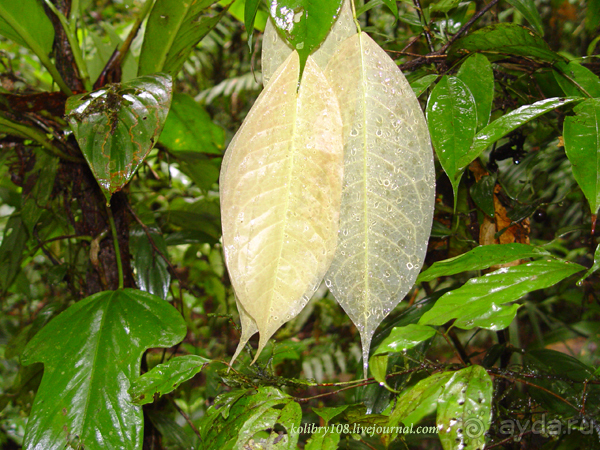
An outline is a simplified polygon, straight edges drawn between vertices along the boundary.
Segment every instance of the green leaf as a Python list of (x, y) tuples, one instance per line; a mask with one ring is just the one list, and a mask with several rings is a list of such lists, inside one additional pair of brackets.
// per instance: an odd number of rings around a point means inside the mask
[(171, 152), (174, 157), (180, 162), (179, 167), (182, 172), (190, 177), (198, 187), (204, 191), (210, 190), (217, 181), (219, 177), (219, 171), (221, 159), (210, 158), (203, 154), (195, 151), (189, 151), (181, 150)]
[(448, 276), (467, 271), (483, 270), (494, 265), (504, 264), (510, 262), (520, 259), (547, 256), (551, 254), (540, 248), (529, 245), (516, 243), (502, 244), (479, 246), (466, 253), (446, 260), (436, 262), (418, 276), (417, 282), (425, 282), (433, 280), (442, 276)]
[(108, 201), (113, 193), (120, 190), (131, 179), (154, 145), (164, 125), (170, 106), (172, 91), (171, 77), (162, 73), (149, 76), (141, 77), (122, 84), (111, 84), (93, 92), (70, 97), (67, 102), (68, 120), (86, 160)]
[(351, 405), (347, 404), (345, 405), (330, 407), (312, 408), (313, 412), (323, 419), (326, 425), (335, 417), (345, 411), (345, 410)]
[(438, 1), (430, 5), (430, 11), (434, 12), (437, 11), (445, 13), (448, 13), (451, 9), (455, 8), (460, 4), (461, 0), (438, 0)]
[(431, 85), (439, 76), (435, 74), (430, 74), (422, 77), (416, 80), (411, 83), (411, 87), (416, 97), (420, 97)]
[[(235, 450), (243, 448), (256, 433), (266, 430), (271, 430), (266, 443), (267, 448), (288, 449), (295, 449), (299, 437), (297, 430), (300, 424), (302, 412), (299, 404), (293, 401), (292, 397), (273, 387), (262, 387), (255, 391), (237, 391), (226, 396), (217, 398), (214, 405), (209, 408), (198, 427), (202, 437), (203, 450)], [(285, 428), (286, 434), (281, 435), (273, 430), (275, 424), (279, 424)], [(277, 447), (270, 447), (276, 438), (278, 442)], [(296, 433), (292, 432), (293, 427)]]
[(244, 22), (248, 36), (248, 44), (251, 51), (252, 49), (252, 40), (254, 32), (254, 23), (259, 7), (261, 0), (246, 0), (244, 6)]
[(174, 76), (180, 71), (193, 48), (215, 27), (227, 10), (227, 7), (218, 12), (210, 6), (215, 4), (217, 0), (190, 0), (186, 2), (178, 0), (157, 0), (149, 16), (139, 59), (138, 76), (152, 74), (158, 72), (165, 72)]
[(565, 119), (563, 132), (565, 151), (571, 163), (573, 175), (583, 192), (590, 206), (593, 215), (597, 214), (600, 203), (600, 99), (590, 99), (574, 107), (575, 116), (570, 116)]
[[(245, 23), (245, 8), (246, 0), (235, 0), (232, 4), (231, 0), (219, 0), (218, 4), (224, 7), (228, 7), (228, 11), (230, 15), (236, 18), (239, 22)], [(265, 31), (265, 27), (267, 22), (269, 18), (269, 14), (265, 11), (258, 9), (253, 23), (253, 27), (254, 29), (262, 32)]]
[(182, 150), (219, 155), (223, 153), (225, 137), (223, 128), (215, 124), (206, 110), (187, 94), (174, 94), (170, 109), (162, 132), (158, 141), (170, 150)]
[(54, 38), (54, 28), (50, 20), (46, 15), (41, 1), (35, 0), (24, 0), (22, 1), (4, 1), (0, 3), (0, 34), (10, 39), (23, 46), (30, 47), (36, 54), (38, 49), (48, 55), (52, 50), (52, 46)]
[(574, 357), (564, 353), (548, 349), (531, 350), (526, 353), (528, 360), (535, 359), (537, 368), (544, 367), (548, 373), (559, 377), (564, 378), (580, 383), (593, 379), (595, 375), (594, 368), (583, 363)]
[(445, 387), (438, 401), (436, 424), (439, 430), (438, 435), (444, 449), (449, 450), (457, 449), (472, 450), (480, 449), (485, 447), (485, 438), (484, 434), (489, 429), (491, 422), (491, 406), (493, 394), (493, 387), (492, 380), (483, 367), (477, 365), (473, 365), (455, 373), (449, 381), (445, 383)]
[(38, 151), (36, 154), (36, 161), (34, 169), (28, 175), (26, 184), (33, 187), (23, 196), (22, 219), (30, 236), (32, 233), (33, 229), (38, 222), (50, 198), (53, 188), (58, 168), (59, 158)]
[(575, 61), (572, 61), (567, 64), (561, 61), (554, 65), (555, 70), (554, 75), (556, 80), (566, 95), (576, 97), (584, 95), (596, 98), (600, 96), (600, 78), (588, 69)]
[(46, 450), (63, 450), (70, 445), (88, 449), (112, 448), (142, 449), (143, 420), (141, 407), (130, 405), (130, 397), (127, 391), (130, 384), (139, 374), (141, 356), (146, 349), (153, 347), (169, 347), (182, 340), (186, 333), (185, 323), (174, 307), (157, 297), (132, 288), (115, 291), (103, 291), (76, 303), (51, 321), (30, 341), (22, 356), (23, 364), (28, 365), (37, 362), (44, 363), (44, 374), (27, 425), (24, 448), (42, 448)]
[(21, 269), (21, 262), (24, 256), (28, 237), (27, 229), (22, 220), (20, 212), (16, 211), (10, 217), (3, 231), (4, 232), (0, 246), (0, 280), (0, 287), (3, 292), (7, 291), (12, 284)]
[(313, 434), (306, 444), (304, 448), (306, 450), (337, 450), (341, 435), (338, 433), (323, 430), (319, 430), (318, 432)]
[(413, 347), (435, 335), (435, 329), (430, 327), (416, 324), (410, 324), (402, 327), (394, 327), (391, 332), (376, 349), (373, 355), (380, 355), (388, 353), (397, 353)]
[(531, 25), (534, 29), (540, 36), (544, 36), (544, 31), (541, 18), (538, 10), (534, 1), (532, 0), (507, 0), (507, 2), (520, 12)]
[(444, 76), (433, 90), (428, 100), (426, 116), (434, 149), (443, 168), (450, 180), (453, 187), (455, 200), (456, 198), (459, 184), (464, 168), (458, 164), (468, 152), (475, 135), (478, 121), (477, 116), (477, 109), (474, 97), (465, 83), (457, 77), (451, 76)]
[(387, 376), (388, 358), (388, 354), (382, 354), (380, 355), (375, 355), (370, 358), (369, 365), (370, 370), (373, 377), (380, 385), (391, 391), (394, 391), (387, 383), (386, 374)]
[[(458, 319), (453, 323), (457, 328), (468, 329), (479, 327), (494, 330), (502, 329), (509, 325), (515, 314), (509, 317), (509, 313), (516, 313), (516, 306), (508, 307), (503, 304), (517, 300), (529, 292), (549, 287), (570, 276), (584, 269), (581, 265), (567, 262), (550, 260), (541, 260), (502, 269), (470, 280), (461, 287), (442, 296), (430, 310), (421, 317), (419, 324), (426, 325), (442, 325), (453, 319)], [(511, 308), (508, 312), (505, 308)]]
[(463, 170), (489, 146), (507, 134), (528, 122), (561, 106), (581, 100), (580, 98), (548, 98), (529, 105), (522, 106), (504, 115), (488, 125), (476, 135), (470, 148), (457, 162), (458, 167)]
[(147, 409), (145, 414), (156, 428), (162, 436), (162, 442), (163, 448), (182, 450), (192, 449), (195, 448), (193, 439), (190, 435), (186, 433), (186, 430), (176, 422), (175, 418), (165, 413), (164, 409), (159, 409), (155, 410)]
[(395, 0), (369, 0), (360, 8), (356, 11), (356, 17), (359, 17), (366, 12), (377, 6), (383, 5), (387, 7), (394, 16), (396, 20), (399, 18), (399, 13), (397, 3)]
[(540, 37), (529, 29), (522, 26), (510, 23), (499, 23), (475, 31), (455, 42), (450, 49), (450, 58), (454, 58), (460, 56), (476, 52), (480, 52), (495, 55), (511, 55), (529, 57), (539, 60), (551, 62), (563, 59), (561, 56), (551, 50), (547, 43)]
[(600, 269), (600, 245), (598, 245), (595, 251), (593, 264), (591, 268), (578, 280), (577, 285), (580, 286), (582, 285), (584, 280)]
[(273, 22), (278, 31), (287, 41), (292, 48), (298, 51), (302, 68), (307, 58), (324, 40), (340, 12), (343, 0), (321, 0), (317, 2), (310, 0), (270, 0), (270, 11)]
[[(171, 278), (167, 263), (162, 257), (154, 248), (144, 230), (140, 227), (136, 227), (131, 230), (129, 244), (130, 252), (133, 256), (133, 267), (137, 286), (141, 290), (160, 297), (165, 300), (168, 294)], [(164, 238), (158, 229), (154, 228), (150, 228), (150, 235), (157, 249), (166, 257), (168, 257), (168, 253)]]
[(141, 405), (152, 403), (157, 396), (161, 396), (169, 393), (176, 389), (182, 383), (192, 378), (204, 368), (212, 360), (196, 355), (187, 355), (174, 358), (167, 362), (156, 366), (133, 382), (129, 390), (133, 404)]
[(472, 94), (477, 107), (477, 131), (489, 123), (494, 93), (494, 77), (492, 68), (488, 59), (484, 55), (476, 54), (469, 57), (461, 66), (457, 74), (457, 78), (464, 82)]
[(486, 214), (491, 217), (494, 217), (495, 213), (494, 196), (494, 191), (496, 184), (496, 176), (487, 175), (482, 177), (479, 181), (472, 186), (470, 190), (471, 197), (477, 206)]
[(585, 16), (585, 26), (587, 31), (592, 32), (597, 31), (600, 21), (600, 0), (589, 0), (586, 2), (587, 6), (587, 10)]

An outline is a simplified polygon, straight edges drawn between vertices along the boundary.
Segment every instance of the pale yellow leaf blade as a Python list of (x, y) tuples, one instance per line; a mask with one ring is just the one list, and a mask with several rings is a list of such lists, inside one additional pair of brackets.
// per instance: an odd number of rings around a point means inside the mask
[(258, 355), (272, 334), (283, 324), (298, 314), (317, 288), (329, 266), (335, 252), (340, 208), (343, 167), (342, 125), (338, 102), (323, 73), (312, 59), (308, 59), (298, 91), (299, 61), (297, 52), (293, 52), (277, 71), (254, 105), (226, 152), (221, 175), (221, 204), (224, 253), (230, 276), (237, 298), (247, 313), (255, 322), (260, 334)]
[(424, 116), (410, 86), (397, 66), (369, 36), (363, 33), (346, 40), (339, 48), (326, 69), (326, 74), (338, 97), (344, 125), (345, 169), (338, 247), (334, 260), (326, 277), (326, 284), (360, 331), (363, 349), (363, 362), (366, 376), (369, 347), (375, 329), (412, 287), (423, 263), (431, 228), (434, 204), (435, 179), (432, 148)]
[[(345, 40), (358, 32), (354, 20), (350, 0), (345, 0), (340, 11), (340, 14), (326, 38), (319, 48), (311, 55), (319, 67), (324, 70), (337, 47)], [(272, 23), (272, 20), (268, 20), (263, 37), (262, 56), (261, 55), (262, 67), (262, 75), (263, 85), (266, 86), (268, 82), (277, 69), (286, 59), (293, 50), (280, 36)]]

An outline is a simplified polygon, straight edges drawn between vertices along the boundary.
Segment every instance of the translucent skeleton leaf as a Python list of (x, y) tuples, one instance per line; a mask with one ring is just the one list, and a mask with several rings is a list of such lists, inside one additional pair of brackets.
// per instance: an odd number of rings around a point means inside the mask
[(268, 340), (279, 327), (299, 313), (319, 285), (332, 260), (337, 241), (343, 169), (342, 125), (338, 102), (323, 73), (309, 56), (298, 90), (300, 66), (299, 56), (295, 51), (287, 59), (258, 98), (225, 154), (221, 172), (221, 207), (225, 258), (234, 289), (241, 307), (244, 330), (241, 346), (250, 337), (255, 325), (260, 334), (258, 355)]
[(369, 36), (363, 33), (351, 37), (342, 43), (327, 66), (326, 74), (337, 95), (342, 113), (344, 142), (344, 177), (338, 246), (334, 260), (326, 277), (326, 284), (360, 331), (363, 349), (365, 376), (367, 371), (369, 347), (375, 329), (406, 294), (414, 283), (424, 259), (431, 227), (434, 203), (434, 186), (435, 182), (432, 147), (422, 111), (412, 89), (397, 66)]
[(67, 102), (68, 120), (85, 158), (108, 201), (113, 193), (121, 190), (133, 176), (150, 151), (161, 132), (169, 110), (172, 96), (172, 81), (170, 76), (165, 74), (156, 74), (149, 76), (143, 76), (122, 84), (112, 84), (92, 92), (70, 97)]
[[(324, 41), (317, 50), (313, 53), (312, 57), (319, 67), (324, 70), (339, 44), (357, 32), (350, 3), (351, 0), (345, 0), (343, 4), (338, 18), (335, 22)], [(263, 85), (266, 85), (274, 73), (288, 57), (293, 50), (278, 33), (271, 20), (268, 20), (263, 38), (262, 61), (262, 75)]]

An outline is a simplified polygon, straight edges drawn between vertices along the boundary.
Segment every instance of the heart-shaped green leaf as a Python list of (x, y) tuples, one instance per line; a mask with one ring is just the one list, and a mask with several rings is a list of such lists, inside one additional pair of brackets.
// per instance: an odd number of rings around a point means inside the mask
[(176, 310), (168, 303), (152, 295), (132, 288), (95, 294), (73, 305), (50, 322), (29, 342), (22, 356), (22, 362), (27, 365), (37, 362), (44, 363), (44, 374), (27, 424), (24, 449), (62, 450), (66, 448), (105, 449), (142, 449), (143, 420), (141, 408), (130, 403), (129, 386), (139, 375), (140, 359), (145, 350), (152, 347), (169, 347), (182, 340), (186, 332), (185, 322)]
[(111, 84), (93, 92), (70, 97), (67, 102), (68, 120), (85, 158), (108, 201), (113, 193), (120, 190), (131, 179), (150, 151), (161, 132), (170, 108), (172, 93), (172, 84), (171, 77), (165, 74), (155, 74), (151, 76), (140, 77), (122, 84)]

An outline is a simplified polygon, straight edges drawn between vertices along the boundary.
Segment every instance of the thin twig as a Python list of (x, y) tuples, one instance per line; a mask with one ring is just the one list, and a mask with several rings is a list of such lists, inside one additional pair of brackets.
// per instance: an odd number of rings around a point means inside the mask
[(426, 38), (428, 45), (429, 48), (431, 53), (434, 53), (434, 48), (428, 25), (424, 23), (424, 17), (422, 13), (422, 8), (419, 0), (413, 0), (419, 19), (423, 25)]
[(192, 429), (199, 439), (202, 441), (202, 438), (200, 433), (198, 429), (194, 424), (189, 416), (178, 406), (174, 400), (171, 400), (174, 407), (185, 420)]

